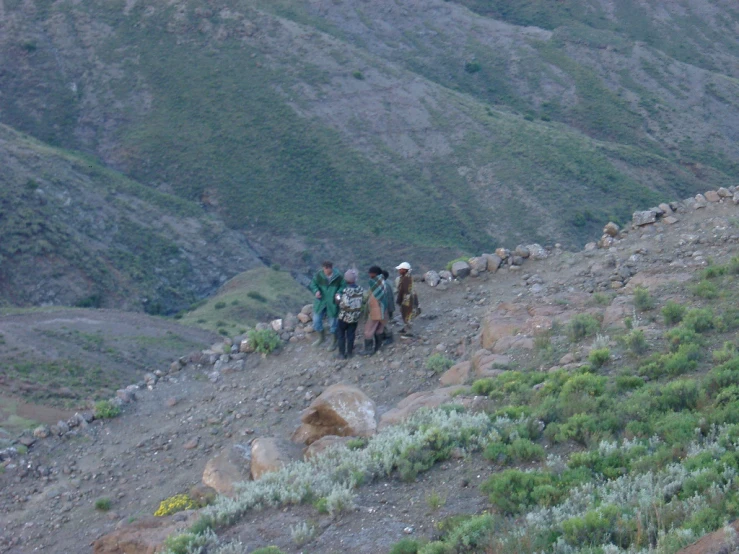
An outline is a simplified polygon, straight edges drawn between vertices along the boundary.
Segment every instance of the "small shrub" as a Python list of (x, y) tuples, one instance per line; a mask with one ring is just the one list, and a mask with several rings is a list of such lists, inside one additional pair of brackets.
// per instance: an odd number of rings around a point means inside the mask
[(728, 266), (721, 266), (711, 265), (703, 270), (701, 274), (702, 279), (713, 279), (725, 275), (728, 271)]
[(107, 400), (102, 400), (95, 403), (94, 414), (96, 418), (101, 419), (110, 419), (116, 417), (120, 414), (120, 408), (114, 405), (111, 401)]
[(314, 506), (320, 514), (328, 514), (328, 502), (326, 498), (324, 497), (325, 498), (320, 498), (314, 502)]
[(451, 368), (454, 362), (445, 356), (437, 353), (430, 356), (426, 361), (425, 365), (427, 369), (437, 374), (442, 373)]
[(296, 545), (301, 546), (305, 545), (314, 538), (316, 531), (316, 527), (306, 522), (302, 522), (294, 526), (290, 526), (291, 537)]
[(491, 378), (486, 378), (475, 381), (472, 385), (472, 391), (477, 395), (484, 396), (488, 396), (496, 389), (496, 385), (495, 381)]
[(248, 334), (248, 341), (255, 351), (261, 354), (269, 354), (278, 348), (281, 343), (279, 336), (273, 329), (264, 329), (262, 330), (251, 330)]
[(354, 71), (352, 74), (353, 77), (358, 80), (364, 80), (364, 76), (362, 72), (360, 71)]
[(685, 315), (682, 323), (684, 327), (692, 330), (697, 333), (703, 333), (712, 330), (716, 327), (716, 322), (713, 313), (710, 309), (690, 309)]
[(286, 554), (281, 550), (274, 546), (269, 546), (267, 547), (262, 547), (252, 551), (251, 554)]
[(552, 485), (552, 480), (549, 475), (539, 472), (526, 472), (514, 469), (510, 469), (494, 474), (484, 482), (481, 488), (483, 492), (489, 495), (489, 500), (498, 510), (507, 515), (516, 515), (536, 504), (533, 490), (543, 485)]
[(600, 322), (592, 314), (577, 314), (571, 320), (568, 327), (568, 334), (572, 342), (576, 342), (588, 336), (591, 336), (597, 333), (600, 329)]
[(167, 516), (181, 511), (198, 508), (197, 503), (192, 500), (187, 494), (177, 494), (160, 502), (160, 505), (153, 515), (157, 517)]
[(260, 292), (256, 291), (250, 291), (248, 292), (247, 293), (247, 297), (263, 303), (267, 303), (267, 298), (263, 296)]
[(720, 364), (727, 362), (736, 356), (737, 352), (736, 347), (733, 343), (727, 341), (724, 344), (722, 349), (720, 350), (713, 351), (712, 354), (713, 361)]
[(473, 74), (478, 72), (482, 69), (480, 63), (476, 62), (466, 62), (464, 68), (467, 73)]
[(592, 299), (593, 303), (600, 305), (606, 306), (610, 305), (612, 300), (611, 296), (599, 292), (592, 295)]
[(417, 540), (406, 538), (398, 542), (393, 545), (390, 550), (388, 554), (418, 554), (421, 544)]
[(102, 512), (106, 512), (110, 510), (112, 506), (112, 502), (110, 498), (105, 497), (101, 497), (96, 500), (94, 504), (95, 509)]
[(433, 511), (437, 511), (446, 504), (446, 497), (441, 495), (437, 491), (433, 491), (426, 496), (426, 502), (429, 508)]
[(214, 307), (217, 311), (226, 307), (226, 303), (223, 301), (219, 301), (214, 304)]
[(510, 445), (510, 455), (514, 460), (524, 462), (537, 461), (545, 458), (545, 450), (539, 445), (534, 443), (528, 439), (520, 438), (513, 441)]
[(633, 318), (631, 317), (626, 317), (624, 320), (624, 324), (627, 330), (632, 330), (633, 328)]
[(702, 280), (691, 288), (691, 293), (695, 296), (706, 299), (715, 299), (718, 295), (718, 289), (715, 284), (707, 280)]
[(655, 301), (646, 288), (637, 286), (634, 291), (633, 301), (634, 305), (637, 310), (642, 312), (652, 310), (655, 306)]
[(593, 350), (589, 353), (588, 360), (595, 368), (599, 368), (606, 364), (610, 359), (610, 348), (601, 348)]
[(641, 377), (629, 375), (624, 375), (616, 378), (616, 385), (619, 390), (624, 391), (633, 390), (644, 386), (645, 382)]
[(363, 448), (367, 445), (367, 439), (363, 437), (356, 437), (349, 439), (346, 443), (346, 447), (351, 450), (359, 450)]
[(686, 312), (686, 307), (673, 301), (668, 301), (661, 311), (664, 321), (666, 325), (674, 325), (681, 322)]
[(632, 354), (638, 356), (643, 354), (647, 351), (648, 347), (643, 330), (638, 329), (632, 331), (624, 337), (624, 343)]

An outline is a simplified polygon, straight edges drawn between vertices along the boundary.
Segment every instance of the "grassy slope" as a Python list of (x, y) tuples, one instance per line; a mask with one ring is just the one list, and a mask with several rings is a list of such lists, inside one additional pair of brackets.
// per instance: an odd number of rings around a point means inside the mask
[(256, 323), (283, 316), (288, 312), (297, 313), (301, 307), (311, 301), (311, 293), (297, 283), (287, 272), (266, 268), (259, 268), (239, 274), (224, 284), (217, 293), (181, 317), (180, 322), (189, 325), (193, 325), (233, 336), (244, 333)]

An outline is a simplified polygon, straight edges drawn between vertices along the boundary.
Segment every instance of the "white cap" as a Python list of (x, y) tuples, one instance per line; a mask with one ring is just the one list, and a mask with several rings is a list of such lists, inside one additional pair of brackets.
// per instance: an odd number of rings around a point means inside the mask
[(402, 263), (398, 265), (395, 269), (398, 270), (403, 269), (411, 271), (411, 266), (410, 264), (406, 262), (402, 262)]

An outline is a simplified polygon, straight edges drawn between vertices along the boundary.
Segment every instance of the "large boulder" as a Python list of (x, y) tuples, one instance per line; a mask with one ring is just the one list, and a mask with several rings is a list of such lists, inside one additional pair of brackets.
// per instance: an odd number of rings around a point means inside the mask
[(300, 448), (286, 440), (270, 437), (260, 437), (253, 441), (251, 447), (251, 475), (252, 479), (257, 480), (267, 473), (278, 471), (290, 462), (300, 459), (301, 453)]
[(436, 408), (444, 404), (451, 403), (453, 398), (459, 391), (464, 392), (468, 391), (469, 387), (459, 386), (451, 386), (430, 391), (424, 391), (412, 394), (399, 402), (396, 407), (383, 414), (380, 420), (379, 428), (382, 429), (388, 426), (397, 424), (404, 421), (421, 408)]
[(301, 416), (302, 423), (294, 433), (292, 437), (292, 441), (309, 444), (326, 435), (347, 436), (370, 436), (376, 433), (377, 428), (375, 403), (364, 392), (353, 386), (342, 384), (337, 384), (329, 387), (310, 404), (303, 412)]
[(93, 554), (154, 554), (163, 550), (164, 543), (168, 537), (184, 530), (191, 526), (199, 516), (198, 512), (191, 510), (177, 513), (171, 516), (163, 517), (146, 516), (97, 539), (93, 544)]
[(455, 278), (462, 279), (470, 275), (471, 269), (470, 265), (464, 261), (457, 261), (452, 264), (451, 269), (451, 273)]
[(240, 482), (249, 480), (250, 476), (250, 469), (249, 458), (247, 457), (245, 448), (239, 445), (233, 445), (225, 448), (218, 454), (209, 460), (206, 464), (202, 477), (202, 483), (214, 489), (220, 494), (227, 496), (235, 496), (234, 484)]

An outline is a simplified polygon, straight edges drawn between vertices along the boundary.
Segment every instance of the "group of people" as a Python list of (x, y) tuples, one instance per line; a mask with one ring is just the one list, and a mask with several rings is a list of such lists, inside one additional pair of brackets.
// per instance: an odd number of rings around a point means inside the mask
[(411, 334), (411, 320), (419, 312), (417, 296), (415, 292), (410, 263), (404, 262), (397, 266), (398, 276), (395, 281), (395, 293), (390, 282), (389, 273), (374, 265), (368, 269), (369, 285), (366, 291), (357, 282), (357, 270), (351, 269), (342, 274), (334, 268), (332, 262), (326, 260), (311, 281), (310, 289), (315, 295), (313, 314), (313, 328), (319, 335), (313, 345), (317, 347), (326, 341), (326, 332), (323, 319), (327, 318), (333, 339), (328, 349), (330, 351), (338, 350), (337, 357), (344, 359), (352, 357), (356, 332), (360, 319), (365, 315), (363, 355), (371, 355), (377, 352), (383, 344), (393, 343), (393, 334), (388, 325), (394, 316), (395, 304), (399, 305), (404, 326), (400, 333)]

